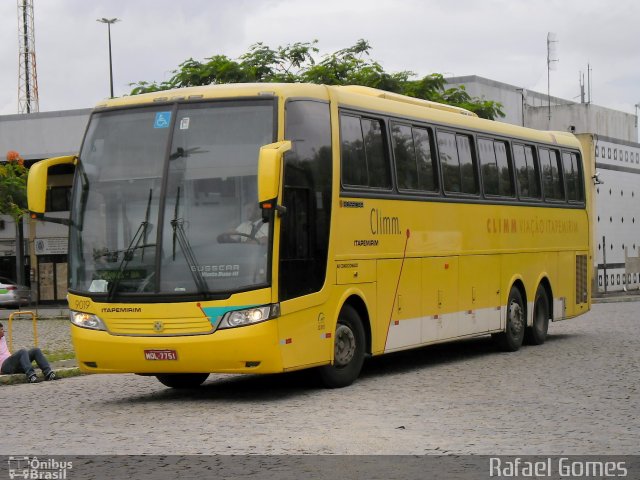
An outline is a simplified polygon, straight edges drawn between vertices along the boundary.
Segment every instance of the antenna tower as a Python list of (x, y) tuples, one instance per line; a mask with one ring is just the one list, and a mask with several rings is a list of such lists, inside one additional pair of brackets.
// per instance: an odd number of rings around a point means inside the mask
[(36, 65), (33, 0), (17, 0), (17, 10), (18, 14), (19, 66), (18, 109), (19, 113), (31, 113), (39, 111), (39, 104)]
[(551, 119), (551, 110), (550, 87), (550, 71), (556, 69), (556, 64), (559, 60), (556, 57), (556, 44), (558, 41), (555, 33), (548, 32), (547, 39), (547, 63), (548, 95), (548, 119), (550, 125)]

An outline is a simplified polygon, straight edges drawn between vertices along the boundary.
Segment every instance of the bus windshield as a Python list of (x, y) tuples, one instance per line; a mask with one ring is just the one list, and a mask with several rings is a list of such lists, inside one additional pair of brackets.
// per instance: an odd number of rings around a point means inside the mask
[(139, 108), (96, 113), (92, 116), (80, 154), (72, 202), (72, 224), (70, 228), (69, 290), (111, 297), (131, 295), (195, 295), (226, 294), (267, 285), (269, 280), (271, 225), (263, 221), (257, 199), (257, 161), (260, 146), (274, 141), (274, 102), (270, 99)]

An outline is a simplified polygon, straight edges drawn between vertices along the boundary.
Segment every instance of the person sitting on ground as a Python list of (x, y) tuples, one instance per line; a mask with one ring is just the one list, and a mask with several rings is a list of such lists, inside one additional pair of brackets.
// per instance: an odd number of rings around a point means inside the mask
[(36, 347), (29, 350), (21, 349), (13, 354), (10, 353), (7, 344), (2, 323), (0, 323), (0, 373), (5, 374), (25, 373), (28, 383), (38, 383), (39, 381), (32, 364), (34, 360), (42, 371), (44, 378), (48, 381), (60, 379), (51, 368), (45, 356), (40, 349)]

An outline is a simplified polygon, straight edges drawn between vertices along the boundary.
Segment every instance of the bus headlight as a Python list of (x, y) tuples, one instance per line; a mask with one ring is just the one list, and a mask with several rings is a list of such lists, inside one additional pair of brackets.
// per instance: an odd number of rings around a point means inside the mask
[(273, 304), (264, 306), (254, 307), (246, 309), (228, 312), (223, 317), (218, 328), (222, 329), (231, 328), (255, 324), (274, 318), (278, 317), (280, 312), (279, 304)]
[(73, 324), (80, 327), (89, 329), (100, 330), (106, 330), (106, 327), (101, 319), (95, 315), (87, 313), (74, 311), (70, 310), (70, 319)]

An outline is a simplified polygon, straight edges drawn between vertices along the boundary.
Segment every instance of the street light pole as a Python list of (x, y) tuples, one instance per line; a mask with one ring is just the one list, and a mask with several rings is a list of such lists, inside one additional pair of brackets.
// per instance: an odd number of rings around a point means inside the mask
[(102, 18), (97, 20), (98, 22), (107, 24), (108, 30), (108, 38), (109, 60), (110, 84), (110, 98), (114, 98), (113, 81), (112, 56), (111, 40), (110, 27), (111, 25), (121, 20), (116, 18), (107, 19), (109, 18)]

